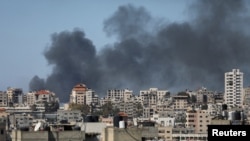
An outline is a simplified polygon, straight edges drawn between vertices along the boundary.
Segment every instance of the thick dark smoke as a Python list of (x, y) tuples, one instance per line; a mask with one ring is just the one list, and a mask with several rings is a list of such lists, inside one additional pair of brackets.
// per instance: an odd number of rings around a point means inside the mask
[(64, 102), (69, 99), (69, 95), (73, 87), (77, 84), (82, 82), (87, 84), (90, 86), (97, 86), (100, 73), (98, 70), (98, 65), (96, 55), (96, 50), (93, 44), (89, 39), (85, 38), (85, 34), (81, 31), (76, 29), (72, 32), (64, 31), (58, 34), (56, 33), (52, 35), (52, 42), (50, 46), (45, 50), (44, 55), (50, 65), (54, 66), (53, 67), (52, 75), (51, 73), (45, 81), (45, 82), (40, 78), (36, 76), (31, 80), (30, 85), (30, 90), (35, 90), (41, 88), (45, 88), (50, 90), (54, 92), (59, 96), (60, 100)]
[(79, 30), (75, 30), (71, 32), (67, 31), (56, 33), (52, 36), (52, 43), (47, 49), (44, 54), (50, 65), (53, 65), (53, 71), (46, 79), (42, 79), (36, 76), (31, 80), (30, 85), (31, 90), (42, 88), (46, 88), (55, 92), (59, 96), (61, 101), (68, 102), (70, 92), (75, 84), (81, 82), (96, 91), (99, 96), (104, 96), (107, 89), (119, 89), (128, 88), (132, 90), (137, 94), (139, 90), (153, 87), (157, 87), (161, 89), (167, 89), (173, 92), (182, 91), (186, 89), (195, 89), (204, 86), (211, 90), (220, 91), (224, 91), (224, 73), (230, 71), (235, 68), (240, 69), (244, 74), (245, 85), (248, 83), (250, 71), (247, 64), (250, 64), (250, 55), (249, 17), (247, 14), (249, 5), (245, 1), (237, 0), (198, 0), (190, 7), (190, 20), (183, 23), (163, 23), (159, 25), (157, 19), (154, 19), (147, 10), (142, 7), (135, 7), (131, 5), (120, 6), (116, 12), (109, 18), (104, 21), (104, 30), (108, 35), (117, 37), (117, 42), (106, 46), (97, 53), (94, 46), (90, 40), (86, 38), (83, 31)]

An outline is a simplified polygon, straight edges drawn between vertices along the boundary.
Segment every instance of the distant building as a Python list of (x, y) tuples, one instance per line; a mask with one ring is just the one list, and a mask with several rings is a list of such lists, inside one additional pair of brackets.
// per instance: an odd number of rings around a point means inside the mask
[(82, 121), (83, 119), (82, 114), (81, 116), (81, 111), (79, 110), (58, 110), (57, 113), (57, 121), (60, 122), (68, 122), (66, 123)]
[(10, 115), (9, 114), (10, 127), (11, 129), (15, 129), (30, 128), (28, 127), (32, 126), (33, 120), (34, 119), (33, 116), (29, 115), (31, 114), (20, 113), (16, 114), (18, 113), (14, 113)]
[(173, 117), (164, 117), (159, 114), (154, 114), (152, 118), (151, 117), (151, 121), (154, 121), (161, 126), (167, 127), (165, 126), (170, 126), (174, 127), (175, 125), (175, 118)]
[(90, 105), (94, 104), (97, 105), (99, 100), (98, 96), (94, 93), (96, 92), (91, 89), (87, 88), (88, 87), (84, 84), (80, 83), (81, 84), (78, 84), (74, 86), (70, 95), (70, 103), (81, 104), (86, 105)]
[(6, 92), (0, 91), (0, 107), (7, 107), (8, 105), (8, 96)]
[(173, 109), (179, 111), (186, 111), (188, 107), (188, 96), (180, 95), (175, 95), (177, 96), (173, 96)]
[(139, 113), (138, 112), (138, 106), (140, 103), (135, 101), (129, 100), (131, 101), (125, 101), (127, 102), (121, 101), (123, 102), (116, 102), (112, 103), (114, 104), (114, 107), (118, 108), (120, 112), (123, 112), (127, 114), (129, 118), (137, 117)]
[(243, 105), (243, 73), (238, 69), (234, 69), (230, 72), (226, 72), (225, 75), (225, 92), (224, 96), (225, 104), (226, 104), (230, 107), (238, 107)]
[(172, 141), (172, 131), (173, 129), (172, 128), (174, 127), (170, 126), (159, 126), (158, 129), (158, 137), (159, 141), (161, 138), (161, 140)]
[(34, 91), (30, 92), (25, 95), (25, 100), (26, 98), (25, 104), (29, 106), (36, 105), (36, 108), (43, 107), (45, 107), (44, 103), (53, 103), (58, 102), (59, 104), (59, 99), (54, 92), (52, 92), (48, 90), (37, 90), (39, 91)]
[(198, 104), (202, 104), (213, 103), (214, 100), (213, 99), (214, 92), (212, 91), (207, 90), (206, 88), (202, 87), (201, 89), (197, 90), (197, 102)]
[(186, 113), (186, 127), (191, 127), (195, 129), (195, 133), (207, 133), (207, 124), (208, 126), (211, 122), (212, 116), (210, 116), (207, 110), (188, 110)]
[(243, 100), (243, 105), (248, 106), (250, 106), (250, 86), (245, 88), (244, 87), (243, 94), (244, 92), (243, 97), (244, 97)]
[(23, 103), (23, 98), (22, 100), (23, 94), (23, 90), (20, 88), (13, 88), (9, 87), (6, 92), (7, 92), (8, 98), (8, 105), (11, 106), (21, 104)]
[(160, 90), (157, 88), (151, 88), (148, 90), (140, 90), (140, 92), (141, 102), (144, 107), (149, 107), (153, 105), (158, 105), (156, 104), (160, 101), (164, 101), (165, 99), (165, 95), (166, 97), (169, 91), (167, 90)]
[(126, 102), (126, 101), (130, 100), (133, 95), (133, 91), (128, 89), (109, 89), (108, 91), (107, 89), (107, 94), (106, 98), (111, 100), (112, 101), (122, 101)]

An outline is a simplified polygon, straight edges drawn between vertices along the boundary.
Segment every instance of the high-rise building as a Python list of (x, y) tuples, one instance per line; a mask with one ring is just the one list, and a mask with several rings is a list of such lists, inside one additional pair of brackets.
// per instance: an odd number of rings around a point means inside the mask
[(228, 107), (238, 107), (243, 105), (243, 73), (238, 69), (234, 69), (230, 72), (226, 72), (225, 75), (225, 82), (224, 99), (226, 105), (227, 103)]

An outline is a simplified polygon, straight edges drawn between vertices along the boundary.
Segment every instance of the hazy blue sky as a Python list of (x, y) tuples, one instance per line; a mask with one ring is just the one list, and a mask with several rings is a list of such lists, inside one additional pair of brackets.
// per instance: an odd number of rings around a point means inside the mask
[(103, 31), (103, 21), (111, 16), (116, 11), (119, 6), (131, 3), (136, 6), (143, 6), (150, 12), (153, 17), (163, 18), (166, 22), (182, 22), (186, 17), (186, 12), (187, 6), (192, 1), (182, 0), (107, 0), (103, 1), (97, 0), (50, 0), (30, 0), (14, 1), (2, 0), (0, 3), (0, 16), (1, 20), (0, 25), (0, 47), (1, 51), (0, 60), (1, 69), (0, 78), (0, 91), (5, 91), (9, 86), (12, 87), (22, 88), (24, 92), (28, 91), (29, 82), (34, 75), (38, 75), (43, 78), (44, 78), (50, 73), (51, 69), (43, 55), (43, 50), (51, 43), (51, 34), (67, 30), (71, 31), (75, 28), (81, 28), (85, 33), (87, 38), (91, 39), (98, 50), (106, 44), (112, 43), (114, 39), (113, 40), (105, 35)]

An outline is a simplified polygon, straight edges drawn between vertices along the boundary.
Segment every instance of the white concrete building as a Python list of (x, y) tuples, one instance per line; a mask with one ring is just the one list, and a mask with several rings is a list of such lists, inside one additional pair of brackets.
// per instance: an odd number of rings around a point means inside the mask
[(154, 121), (160, 125), (166, 127), (166, 126), (170, 126), (174, 127), (175, 125), (175, 118), (173, 117), (163, 117), (158, 114), (154, 114), (152, 118), (151, 117), (151, 121)]
[(160, 90), (157, 88), (151, 88), (148, 90), (140, 90), (140, 94), (141, 100), (142, 105), (147, 107), (147, 106), (151, 107), (149, 106), (155, 105), (160, 101), (164, 101), (164, 99), (166, 95), (169, 91), (167, 90)]
[(111, 100), (114, 101), (122, 101), (126, 102), (126, 101), (130, 100), (131, 96), (132, 98), (133, 92), (134, 91), (127, 89), (110, 89), (107, 91), (107, 95), (106, 98)]
[(225, 75), (225, 92), (224, 96), (225, 104), (226, 104), (230, 107), (235, 107), (242, 106), (243, 104), (243, 73), (238, 69), (234, 69), (230, 72), (226, 72)]

